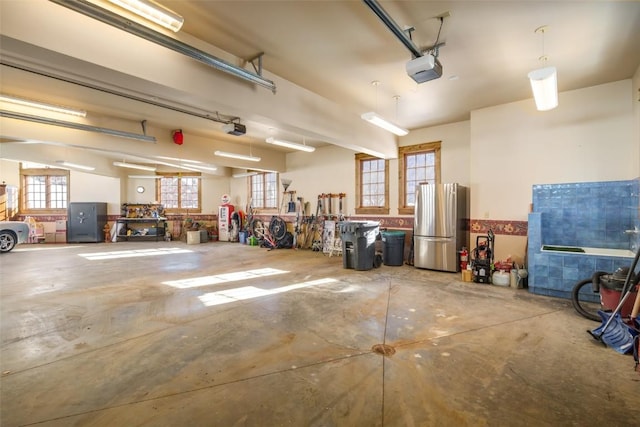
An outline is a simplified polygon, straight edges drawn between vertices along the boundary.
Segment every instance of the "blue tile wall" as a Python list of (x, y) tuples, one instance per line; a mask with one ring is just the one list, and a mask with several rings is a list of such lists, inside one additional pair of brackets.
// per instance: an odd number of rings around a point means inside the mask
[[(622, 249), (628, 249), (635, 252), (640, 244), (640, 234), (625, 234), (624, 230), (640, 228), (640, 179), (636, 180), (580, 183), (533, 185), (533, 211), (528, 218), (528, 246), (527, 251), (529, 267), (528, 285), (530, 292), (551, 296), (570, 298), (573, 286), (579, 281), (589, 278), (596, 271), (614, 272), (617, 268), (629, 266), (632, 261), (628, 258), (588, 256), (574, 253), (558, 254), (541, 252), (541, 244)], [(586, 294), (585, 298), (598, 300), (596, 296)]]
[(623, 231), (639, 225), (638, 216), (640, 180), (579, 183), (533, 185), (533, 207), (535, 212), (544, 214), (542, 220), (542, 240), (544, 244), (622, 249), (631, 249), (632, 239)]

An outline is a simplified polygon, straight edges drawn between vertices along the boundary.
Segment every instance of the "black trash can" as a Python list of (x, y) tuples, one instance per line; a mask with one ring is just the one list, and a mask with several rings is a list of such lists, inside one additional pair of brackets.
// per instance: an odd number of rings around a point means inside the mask
[(405, 232), (399, 231), (382, 231), (383, 251), (383, 263), (388, 266), (402, 266), (404, 262), (404, 252)]
[(376, 238), (379, 233), (379, 222), (369, 221), (345, 221), (337, 223), (341, 233), (343, 260), (343, 267), (358, 270), (369, 270), (374, 267), (375, 253), (375, 244)]

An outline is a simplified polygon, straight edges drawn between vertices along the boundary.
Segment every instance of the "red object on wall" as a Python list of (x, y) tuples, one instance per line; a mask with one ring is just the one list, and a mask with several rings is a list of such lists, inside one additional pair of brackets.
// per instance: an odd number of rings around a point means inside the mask
[(183, 133), (181, 129), (177, 129), (179, 130), (174, 130), (172, 135), (173, 137), (173, 142), (178, 145), (182, 145), (184, 140), (184, 138)]

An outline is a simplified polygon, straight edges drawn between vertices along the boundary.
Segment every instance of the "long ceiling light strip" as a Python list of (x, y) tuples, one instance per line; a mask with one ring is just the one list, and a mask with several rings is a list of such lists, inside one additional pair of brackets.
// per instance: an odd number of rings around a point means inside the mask
[(57, 160), (56, 163), (61, 165), (63, 166), (80, 169), (84, 170), (91, 171), (95, 170), (95, 167), (78, 164), (61, 160)]
[(262, 159), (262, 158), (253, 156), (227, 152), (217, 150), (213, 153), (217, 156), (230, 158), (249, 161), (258, 162)]
[(270, 144), (284, 147), (298, 150), (308, 152), (315, 152), (315, 147), (305, 145), (293, 142), (282, 140), (276, 139), (272, 137), (266, 138), (266, 142)]
[(86, 111), (64, 106), (46, 103), (38, 101), (21, 98), (5, 94), (0, 94), (0, 102), (10, 103), (12, 104), (49, 111), (80, 117), (86, 117)]
[(130, 163), (115, 161), (117, 162), (113, 162), (114, 166), (126, 168), (133, 169), (148, 171), (156, 171), (156, 168), (154, 167), (141, 165)]
[(153, 1), (145, 0), (108, 0), (112, 3), (115, 4), (140, 16), (159, 25), (176, 32), (180, 30), (184, 22), (184, 18), (171, 10)]
[(276, 87), (274, 82), (254, 73), (209, 54), (208, 53), (165, 35), (157, 32), (143, 25), (133, 22), (126, 18), (105, 9), (86, 0), (50, 0), (50, 1), (110, 25), (154, 43), (182, 54), (219, 70), (259, 85), (268, 89), (275, 93)]
[(249, 177), (254, 176), (258, 174), (258, 172), (242, 172), (240, 173), (235, 173), (231, 176), (234, 178), (238, 178)]
[(160, 179), (164, 177), (161, 175), (128, 175), (128, 178), (133, 179)]
[(4, 110), (0, 110), (0, 117), (5, 117), (20, 120), (28, 121), (43, 124), (56, 126), (74, 129), (105, 134), (107, 135), (147, 142), (156, 142), (156, 137), (150, 136), (111, 129), (99, 127), (78, 123), (64, 121), (48, 118), (26, 114), (8, 111)]
[(362, 113), (361, 118), (367, 121), (370, 123), (382, 128), (399, 136), (403, 136), (408, 134), (410, 132), (408, 130), (397, 125), (389, 121), (384, 119), (380, 116), (374, 112)]

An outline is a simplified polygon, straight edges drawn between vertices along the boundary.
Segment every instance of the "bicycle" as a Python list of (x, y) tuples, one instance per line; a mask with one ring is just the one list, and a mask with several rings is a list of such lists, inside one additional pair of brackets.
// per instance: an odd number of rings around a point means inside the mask
[(261, 246), (272, 248), (276, 248), (280, 242), (282, 242), (286, 235), (287, 231), (286, 223), (280, 216), (273, 215), (267, 226), (261, 219), (256, 218), (252, 220), (251, 227), (252, 235), (258, 239), (261, 242)]

